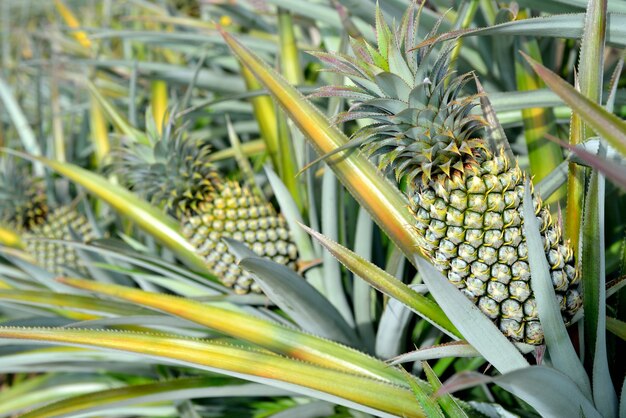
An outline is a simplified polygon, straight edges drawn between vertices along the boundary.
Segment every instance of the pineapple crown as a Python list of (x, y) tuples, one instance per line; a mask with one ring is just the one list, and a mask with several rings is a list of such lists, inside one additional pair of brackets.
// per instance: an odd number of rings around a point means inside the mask
[(118, 174), (123, 184), (155, 205), (163, 205), (170, 214), (176, 217), (193, 213), (200, 202), (212, 200), (213, 196), (222, 189), (222, 181), (216, 169), (208, 160), (210, 146), (198, 140), (193, 140), (185, 135), (184, 127), (172, 130), (170, 126), (165, 126), (162, 135), (148, 135), (149, 143), (127, 143), (111, 152), (112, 163), (107, 166), (105, 172)]
[[(327, 70), (346, 76), (355, 86), (325, 86), (315, 92), (312, 97), (343, 97), (352, 100), (351, 108), (335, 117), (338, 122), (369, 118), (371, 123), (362, 127), (354, 134), (353, 141), (363, 147), (372, 157), (379, 156), (380, 168), (394, 172), (397, 182), (404, 178), (411, 184), (419, 176), (424, 185), (434, 181), (440, 184), (448, 179), (457, 180), (463, 178), (468, 171), (475, 172), (488, 151), (483, 140), (474, 136), (485, 124), (484, 119), (470, 112), (478, 104), (477, 95), (461, 98), (458, 94), (472, 75), (454, 76), (449, 64), (453, 45), (446, 45), (437, 57), (433, 57), (434, 42), (416, 49), (420, 10), (413, 3), (405, 14), (399, 27), (395, 23), (389, 28), (378, 6), (376, 10), (376, 24), (377, 48), (362, 39), (351, 39), (352, 56), (343, 54), (313, 53), (328, 66)], [(433, 36), (437, 29), (437, 24), (429, 36)]]
[(45, 221), (48, 212), (47, 199), (42, 179), (31, 175), (27, 162), (10, 158), (5, 158), (0, 161), (0, 222), (18, 231), (29, 230)]

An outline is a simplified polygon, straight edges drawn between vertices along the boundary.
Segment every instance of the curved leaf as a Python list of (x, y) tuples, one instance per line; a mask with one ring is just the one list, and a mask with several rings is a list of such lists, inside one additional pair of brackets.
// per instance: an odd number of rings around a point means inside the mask
[(233, 346), (228, 344), (143, 333), (81, 330), (0, 327), (0, 338), (22, 341), (32, 341), (86, 347), (97, 347), (101, 349), (135, 353), (175, 363), (238, 377), (307, 395), (313, 394), (317, 397), (366, 412), (389, 417), (395, 415), (410, 417), (424, 417), (411, 392), (407, 389), (362, 376), (349, 374), (337, 370), (329, 369), (262, 351)]
[(523, 203), (524, 233), (527, 239), (528, 257), (531, 274), (531, 284), (536, 300), (540, 320), (544, 333), (546, 344), (550, 353), (550, 358), (555, 368), (570, 377), (587, 397), (591, 400), (591, 386), (586, 373), (570, 340), (565, 327), (550, 275), (550, 267), (546, 259), (538, 222), (535, 212), (530, 187), (530, 182), (526, 180)]
[(262, 258), (241, 243), (231, 239), (223, 239), (240, 259), (240, 265), (245, 269), (254, 274), (265, 295), (285, 312), (303, 329), (319, 336), (353, 346), (358, 345), (358, 339), (354, 331), (345, 321), (333, 305), (305, 280), (288, 267), (278, 264), (266, 258)]
[(42, 418), (53, 417), (57, 418), (70, 417), (80, 414), (93, 413), (111, 408), (142, 403), (183, 400), (196, 398), (231, 397), (242, 396), (253, 397), (290, 395), (291, 392), (254, 383), (244, 384), (230, 384), (224, 379), (212, 377), (193, 377), (138, 385), (127, 386), (78, 395), (32, 410), (20, 416), (24, 418)]
[(527, 402), (531, 406), (543, 417), (576, 417), (583, 416), (587, 418), (601, 418), (601, 416), (590, 401), (585, 397), (576, 384), (563, 374), (553, 369), (542, 366), (533, 366), (510, 372), (494, 378), (473, 372), (460, 374), (444, 383), (444, 391), (449, 392), (468, 388), (487, 383), (494, 383)]
[(384, 363), (348, 347), (275, 323), (236, 311), (193, 301), (169, 295), (148, 292), (116, 285), (98, 283), (86, 280), (62, 278), (60, 282), (79, 288), (118, 298), (156, 309), (206, 326), (220, 332), (282, 354), (326, 367), (330, 367), (401, 384), (404, 381), (397, 370), (389, 367)]
[(410, 362), (429, 360), (451, 357), (457, 358), (466, 357), (478, 357), (482, 355), (473, 347), (463, 340), (420, 349), (400, 355), (390, 360), (389, 364), (393, 365)]
[(378, 290), (403, 303), (416, 313), (449, 335), (459, 338), (462, 337), (440, 307), (435, 303), (376, 266), (360, 257), (353, 252), (319, 233), (301, 224), (301, 227), (315, 238), (343, 264), (352, 272), (365, 280)]
[(598, 104), (584, 96), (564, 80), (548, 69), (530, 58), (526, 55), (526, 59), (537, 73), (553, 91), (561, 97), (566, 104), (567, 104), (590, 126), (604, 139), (623, 155), (626, 156), (626, 123), (613, 114), (605, 110)]

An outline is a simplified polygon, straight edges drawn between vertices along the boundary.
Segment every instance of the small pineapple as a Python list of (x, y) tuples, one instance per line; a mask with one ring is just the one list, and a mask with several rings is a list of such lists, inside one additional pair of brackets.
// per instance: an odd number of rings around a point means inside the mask
[(49, 271), (58, 274), (64, 273), (66, 267), (80, 274), (86, 274), (87, 270), (81, 261), (75, 249), (61, 243), (49, 242), (45, 240), (73, 240), (78, 239), (85, 242), (95, 238), (91, 226), (86, 218), (70, 205), (60, 207), (50, 211), (48, 207), (46, 193), (41, 179), (32, 177), (25, 164), (20, 164), (12, 159), (4, 159), (2, 163), (2, 169), (0, 173), (0, 222), (19, 233), (26, 246), (26, 251), (43, 267)]
[(205, 261), (208, 267), (224, 285), (233, 288), (237, 293), (260, 292), (260, 288), (251, 275), (237, 265), (235, 257), (221, 240), (222, 237), (230, 237), (243, 242), (258, 254), (295, 269), (297, 257), (297, 248), (290, 238), (286, 222), (283, 217), (277, 214), (272, 205), (253, 193), (251, 189), (236, 182), (224, 180), (213, 165), (207, 161), (211, 147), (185, 137), (182, 129), (172, 133), (165, 129), (164, 136), (154, 140), (152, 145), (131, 144), (117, 150), (112, 155), (113, 161), (109, 169), (118, 174), (125, 185), (154, 204), (161, 206), (181, 223), (183, 234)]
[[(543, 335), (530, 282), (526, 240), (523, 234), (523, 214), (522, 207), (524, 175), (515, 161), (510, 161), (500, 152), (490, 149), (479, 134), (486, 124), (482, 117), (470, 113), (477, 104), (477, 96), (461, 97), (460, 92), (470, 76), (454, 76), (449, 68), (450, 48), (446, 48), (435, 58), (432, 45), (415, 50), (419, 14), (412, 5), (398, 27), (389, 28), (378, 9), (376, 27), (378, 44), (377, 48), (361, 40), (351, 40), (354, 57), (340, 54), (316, 54), (331, 70), (352, 80), (353, 86), (325, 86), (313, 95), (319, 97), (341, 96), (352, 100), (350, 109), (336, 116), (339, 121), (366, 119), (371, 121), (355, 133), (354, 141), (373, 158), (377, 159), (381, 168), (393, 174), (407, 196), (420, 240), (419, 248), (443, 274), (475, 303), (511, 340), (537, 345), (543, 343)], [(551, 276), (565, 322), (569, 322), (582, 304), (578, 274), (574, 266), (573, 252), (562, 239), (560, 226), (554, 222), (538, 196), (534, 196), (534, 203), (541, 228), (546, 256), (551, 266)]]

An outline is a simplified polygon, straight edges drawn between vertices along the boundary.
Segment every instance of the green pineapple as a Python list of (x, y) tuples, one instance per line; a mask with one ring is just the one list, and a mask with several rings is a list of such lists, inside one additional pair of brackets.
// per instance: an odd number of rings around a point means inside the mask
[[(353, 86), (325, 86), (313, 95), (319, 97), (341, 96), (351, 100), (350, 109), (336, 116), (338, 121), (365, 119), (369, 121), (355, 133), (354, 141), (378, 163), (380, 168), (392, 173), (408, 198), (418, 234), (420, 250), (444, 275), (476, 304), (511, 340), (534, 344), (543, 343), (543, 335), (530, 282), (526, 240), (523, 234), (523, 210), (524, 175), (515, 161), (510, 161), (501, 153), (490, 149), (480, 135), (487, 122), (470, 111), (478, 104), (477, 96), (461, 97), (460, 92), (470, 75), (454, 76), (449, 67), (450, 48), (446, 48), (435, 58), (432, 44), (416, 50), (419, 13), (413, 5), (402, 20), (400, 27), (389, 28), (377, 10), (377, 48), (361, 40), (351, 40), (353, 56), (338, 54), (316, 54), (331, 70), (352, 80)], [(534, 203), (541, 228), (545, 252), (551, 267), (551, 276), (565, 322), (569, 322), (582, 304), (579, 276), (574, 266), (573, 252), (562, 239), (560, 225), (552, 220), (550, 212), (535, 195)]]
[(41, 179), (31, 176), (27, 166), (19, 163), (12, 159), (4, 159), (2, 163), (0, 174), (0, 223), (20, 233), (28, 254), (32, 256), (37, 263), (49, 271), (58, 274), (64, 273), (66, 267), (74, 271), (84, 275), (87, 271), (76, 250), (61, 243), (49, 242), (45, 240), (65, 240), (69, 241), (77, 239), (85, 242), (95, 238), (91, 226), (86, 218), (70, 205), (62, 206), (53, 210), (49, 210), (44, 186)]
[(231, 237), (244, 243), (258, 254), (295, 269), (297, 257), (297, 248), (291, 240), (285, 219), (276, 213), (272, 205), (253, 193), (248, 187), (223, 179), (213, 165), (207, 161), (211, 147), (185, 137), (181, 130), (171, 133), (166, 129), (163, 137), (155, 139), (151, 145), (129, 144), (115, 151), (110, 169), (120, 175), (122, 182), (155, 205), (161, 206), (181, 223), (183, 234), (205, 261), (207, 266), (225, 286), (233, 288), (237, 293), (261, 292), (260, 288), (251, 275), (237, 265), (235, 257), (220, 238)]

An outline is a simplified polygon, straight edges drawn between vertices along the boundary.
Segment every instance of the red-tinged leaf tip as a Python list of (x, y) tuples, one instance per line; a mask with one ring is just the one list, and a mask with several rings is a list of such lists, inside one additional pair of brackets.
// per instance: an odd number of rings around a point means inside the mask
[(625, 190), (626, 190), (626, 171), (623, 166), (610, 160), (601, 158), (594, 154), (585, 150), (576, 147), (569, 144), (550, 134), (546, 134), (546, 138), (553, 142), (570, 151), (587, 164), (603, 174), (617, 185)]
[(557, 94), (579, 117), (597, 133), (611, 144), (614, 148), (626, 156), (626, 124), (614, 114), (607, 111), (601, 106), (583, 95), (575, 88), (559, 76), (521, 52), (520, 52), (533, 69), (543, 80), (553, 92)]
[(528, 55), (527, 55), (524, 51), (520, 50), (518, 51), (522, 56), (536, 72), (541, 72), (544, 68), (542, 65)]
[(214, 22), (216, 30), (220, 33), (220, 35), (224, 37), (229, 36), (225, 29), (224, 28), (220, 23)]

